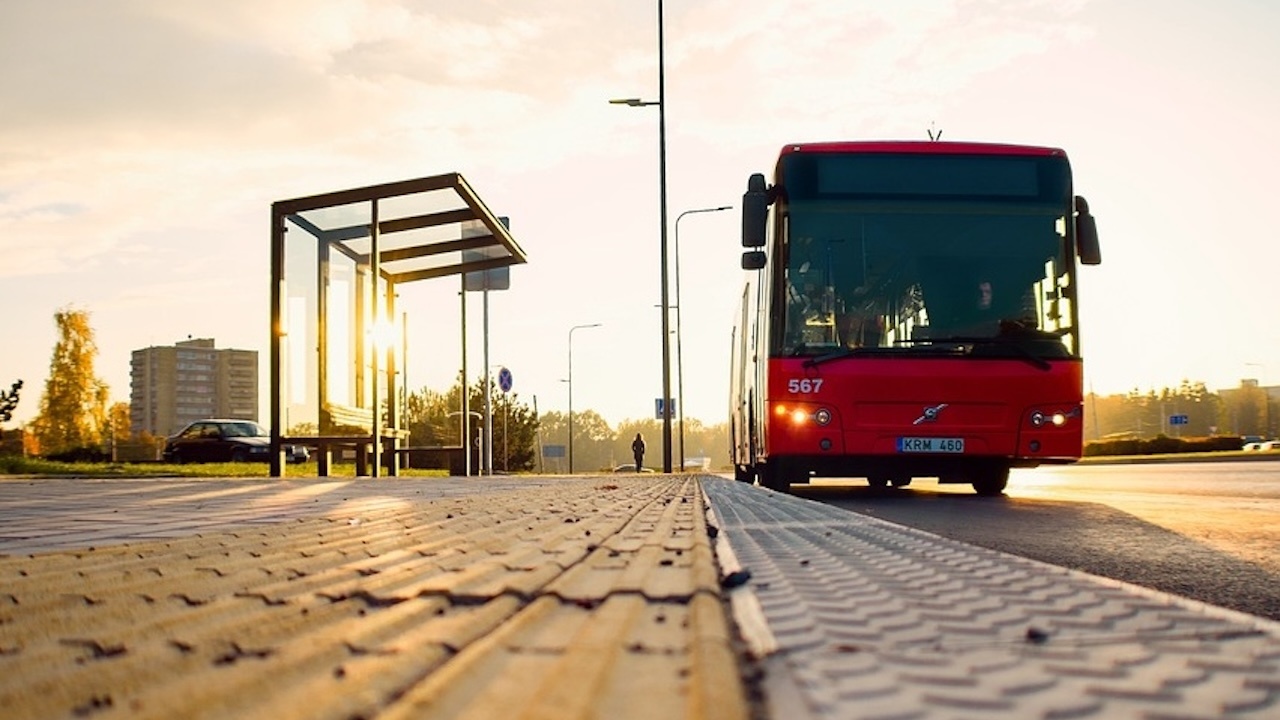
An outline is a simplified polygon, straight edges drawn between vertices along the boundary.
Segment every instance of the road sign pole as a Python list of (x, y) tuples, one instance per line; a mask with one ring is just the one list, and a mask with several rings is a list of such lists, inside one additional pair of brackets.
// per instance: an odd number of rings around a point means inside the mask
[(498, 380), (499, 387), (504, 396), (503, 409), (504, 418), (503, 433), (503, 468), (504, 472), (509, 472), (508, 429), (510, 399), (507, 397), (513, 386), (513, 378), (509, 369), (504, 366), (499, 369)]
[(489, 370), (489, 291), (487, 284), (482, 293), (483, 299), (483, 350), (485, 374), (484, 385), (484, 433), (482, 464), (482, 475), (492, 476), (493, 470), (492, 445), (492, 416), (491, 397), (492, 393), (491, 382), (491, 374)]

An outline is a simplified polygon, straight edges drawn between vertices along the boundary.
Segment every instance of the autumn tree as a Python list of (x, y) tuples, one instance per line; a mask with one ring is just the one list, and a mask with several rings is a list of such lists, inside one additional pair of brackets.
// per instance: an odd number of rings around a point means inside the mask
[(88, 448), (99, 449), (108, 429), (107, 405), (108, 387), (95, 373), (95, 360), (98, 352), (87, 311), (63, 309), (54, 314), (58, 334), (38, 414), (31, 425), (42, 454), (47, 455)]
[(108, 414), (109, 436), (118, 443), (128, 441), (132, 438), (130, 411), (130, 404), (126, 402), (118, 402), (111, 405)]

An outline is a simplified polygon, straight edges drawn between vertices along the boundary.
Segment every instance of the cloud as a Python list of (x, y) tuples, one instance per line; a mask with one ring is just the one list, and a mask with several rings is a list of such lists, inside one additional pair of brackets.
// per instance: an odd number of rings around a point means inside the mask
[[(504, 164), (517, 170), (553, 162), (570, 142), (589, 152), (609, 146), (607, 124), (590, 120), (608, 113), (602, 81), (591, 79), (605, 64), (609, 40), (586, 32), (603, 11), (597, 3), (564, 2), (517, 12), (500, 3), (395, 4), (387, 2), (267, 0), (263, 2), (39, 2), (19, 0), (0, 9), (0, 95), (18, 100), (0, 105), (0, 188), (9, 220), (26, 218), (13, 229), (50, 240), (40, 255), (67, 253), (34, 209), (74, 203), (85, 208), (100, 241), (137, 231), (130, 218), (145, 214), (151, 226), (200, 217), (249, 197), (260, 204), (284, 196), (422, 174), (422, 167)], [(89, 223), (65, 227), (71, 244), (82, 244)], [(264, 196), (246, 191), (253, 182), (279, 189)], [(57, 265), (47, 255), (37, 265), (52, 269)]]
[[(548, 0), (533, 8), (490, 0), (470, 3), (277, 0), (213, 3), (184, 0), (137, 0), (117, 2), (16, 0), (0, 8), (0, 94), (20, 101), (0, 106), (0, 191), (9, 232), (0, 250), (17, 250), (22, 236), (45, 239), (25, 267), (57, 270), (88, 254), (122, 248), (142, 235), (165, 235), (193, 221), (212, 222), (278, 198), (423, 174), (423, 166), (531, 175), (572, 155), (606, 157), (648, 152), (653, 132), (653, 112), (607, 106), (609, 96), (656, 95), (656, 18), (648, 4), (597, 0)], [(866, 128), (924, 126), (939, 98), (959, 91), (976, 74), (992, 72), (1069, 37), (1076, 5), (1050, 12), (1017, 4), (954, 0), (889, 4), (824, 0), (752, 4), (713, 0), (667, 9), (666, 38), (671, 142), (700, 142), (709, 155), (772, 152), (784, 141), (865, 135)], [(75, 206), (80, 217), (57, 218), (40, 209)], [(785, 114), (785, 126), (768, 120)]]

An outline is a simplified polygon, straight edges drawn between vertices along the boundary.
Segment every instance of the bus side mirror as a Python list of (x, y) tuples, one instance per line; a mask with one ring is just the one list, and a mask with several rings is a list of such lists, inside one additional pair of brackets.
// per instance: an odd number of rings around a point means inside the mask
[(747, 192), (743, 195), (742, 216), (743, 223), (742, 230), (742, 246), (754, 248), (763, 247), (765, 243), (768, 201), (768, 195), (765, 178), (761, 173), (750, 175)]
[(741, 264), (744, 270), (759, 270), (764, 268), (766, 263), (766, 254), (762, 251), (758, 250), (754, 251), (743, 252)]
[(1087, 201), (1081, 196), (1076, 196), (1075, 201), (1076, 216), (1075, 221), (1077, 251), (1081, 262), (1086, 265), (1099, 265), (1101, 260), (1100, 244), (1095, 219), (1090, 213)]

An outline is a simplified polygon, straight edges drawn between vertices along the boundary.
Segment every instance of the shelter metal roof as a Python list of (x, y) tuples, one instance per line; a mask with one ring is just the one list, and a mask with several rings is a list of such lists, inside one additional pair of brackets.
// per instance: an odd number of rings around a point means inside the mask
[(394, 284), (527, 263), (527, 257), (503, 223), (495, 216), (458, 172), (445, 174), (274, 202), (273, 211), (277, 219), (284, 218), (358, 263), (370, 263), (373, 241), (370, 231), (376, 216), (379, 271)]

